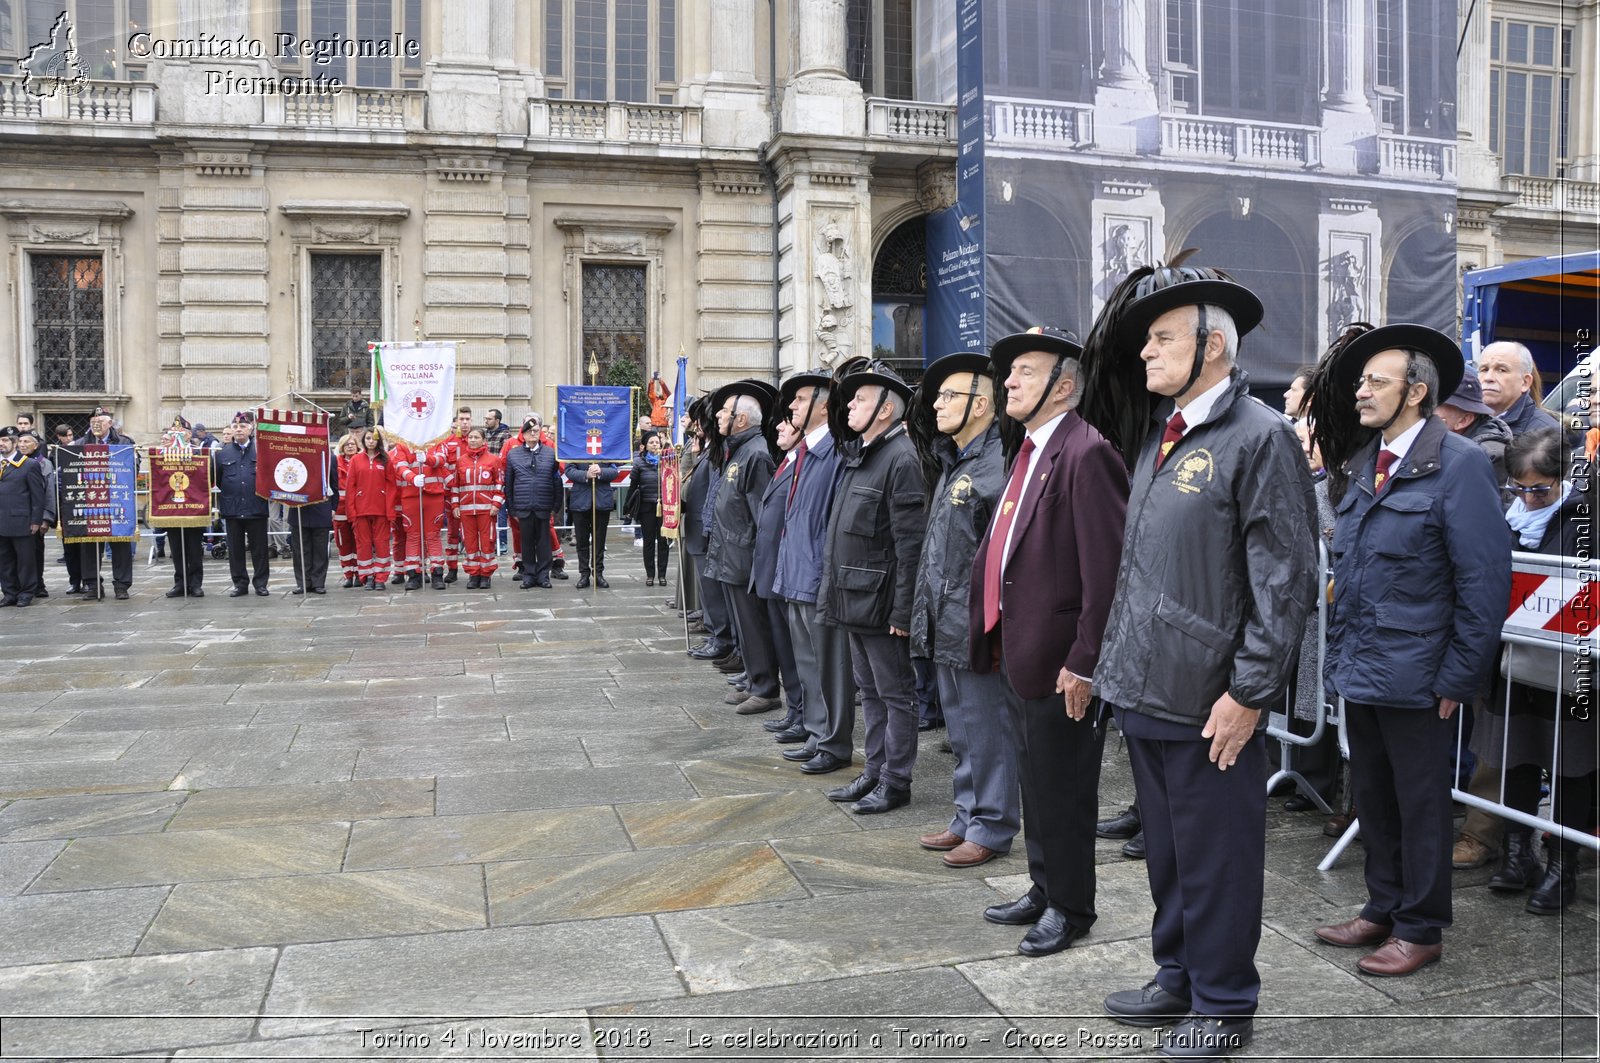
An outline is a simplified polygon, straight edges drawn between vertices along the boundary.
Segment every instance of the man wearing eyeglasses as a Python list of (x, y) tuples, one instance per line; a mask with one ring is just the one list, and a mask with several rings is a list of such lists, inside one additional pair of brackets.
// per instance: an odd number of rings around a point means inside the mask
[(1433, 329), (1412, 324), (1351, 328), (1319, 365), (1314, 434), (1328, 467), (1340, 472), (1329, 484), (1336, 515), (1333, 546), (1334, 592), (1327, 659), (1329, 684), (1344, 698), (1354, 794), (1366, 849), (1367, 902), (1355, 918), (1315, 930), (1320, 941), (1342, 948), (1377, 948), (1356, 963), (1362, 973), (1382, 977), (1406, 976), (1441, 958), (1443, 929), (1451, 924), (1451, 746), (1455, 731), (1454, 712), (1480, 690), (1495, 656), (1510, 586), (1511, 558), (1490, 463), (1480, 448), (1452, 433), (1433, 413), (1438, 395), (1454, 396), (1465, 371), (1457, 344)]

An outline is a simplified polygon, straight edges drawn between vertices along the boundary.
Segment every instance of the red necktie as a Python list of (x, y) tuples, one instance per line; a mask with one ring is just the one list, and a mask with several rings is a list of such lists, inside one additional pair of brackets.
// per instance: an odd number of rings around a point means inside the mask
[(1374, 481), (1375, 493), (1381, 493), (1389, 478), (1389, 470), (1398, 456), (1393, 452), (1383, 449), (1377, 455), (1376, 471)]
[(1177, 411), (1168, 422), (1162, 438), (1158, 455), (1155, 461), (1154, 469), (1159, 470), (1171, 451), (1182, 437), (1187, 427), (1181, 411)]
[(993, 631), (1000, 618), (1001, 576), (1007, 541), (1028, 474), (1029, 458), (1035, 447), (1032, 438), (1025, 438), (1013, 465), (1012, 473), (991, 533), (984, 564), (984, 632)]
[(790, 488), (786, 501), (786, 513), (792, 504), (798, 487), (799, 477), (803, 461), (808, 449), (806, 441), (803, 437), (795, 450), (795, 459)]

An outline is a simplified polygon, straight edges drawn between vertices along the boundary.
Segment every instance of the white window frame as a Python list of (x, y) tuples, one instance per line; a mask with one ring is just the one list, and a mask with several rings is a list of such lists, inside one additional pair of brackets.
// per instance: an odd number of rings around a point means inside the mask
[(545, 39), (549, 5), (559, 5), (561, 12), (561, 67), (558, 75), (544, 69), (546, 93), (549, 98), (589, 102), (627, 102), (642, 105), (670, 105), (676, 103), (683, 76), (685, 17), (684, 7), (690, 0), (675, 0), (674, 59), (674, 79), (663, 79), (660, 67), (660, 0), (648, 0), (646, 40), (648, 98), (636, 101), (619, 101), (616, 92), (616, 0), (606, 0), (606, 23), (607, 87), (604, 100), (591, 100), (574, 95), (575, 0), (543, 0), (536, 12), (540, 45), (538, 62), (542, 68), (547, 66), (548, 43)]

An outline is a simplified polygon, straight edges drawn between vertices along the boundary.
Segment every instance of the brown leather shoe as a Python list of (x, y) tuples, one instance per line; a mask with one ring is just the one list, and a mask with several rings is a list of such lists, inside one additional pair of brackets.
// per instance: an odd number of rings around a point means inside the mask
[(947, 829), (937, 833), (924, 835), (919, 838), (919, 843), (923, 849), (935, 851), (948, 851), (956, 848), (963, 843), (964, 838)]
[(1442, 944), (1425, 945), (1413, 943), (1390, 936), (1378, 950), (1357, 962), (1358, 968), (1367, 974), (1385, 977), (1395, 977), (1408, 975), (1427, 965), (1438, 961), (1442, 954)]
[(1320, 927), (1313, 932), (1323, 942), (1342, 948), (1355, 948), (1375, 945), (1388, 939), (1393, 929), (1391, 925), (1378, 924), (1358, 916), (1343, 923)]
[(995, 851), (967, 839), (942, 857), (943, 864), (953, 868), (970, 868), (986, 863), (1000, 855)]
[(1471, 869), (1484, 866), (1499, 855), (1498, 851), (1489, 847), (1478, 839), (1467, 835), (1462, 835), (1455, 843), (1452, 850), (1452, 868), (1457, 869)]

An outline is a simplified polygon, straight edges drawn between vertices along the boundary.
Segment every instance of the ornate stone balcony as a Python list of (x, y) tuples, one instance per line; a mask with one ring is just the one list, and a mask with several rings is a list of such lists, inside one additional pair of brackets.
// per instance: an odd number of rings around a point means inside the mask
[(956, 116), (954, 106), (950, 105), (878, 98), (870, 98), (866, 101), (867, 113), (866, 132), (870, 138), (904, 142), (945, 145), (954, 145), (956, 138)]
[(597, 102), (536, 99), (529, 103), (529, 138), (576, 144), (623, 143), (633, 145), (675, 145), (698, 146), (702, 140), (700, 108), (620, 102)]
[(1453, 142), (1407, 136), (1380, 134), (1378, 138), (1378, 174), (1384, 176), (1431, 180), (1452, 181), (1456, 180), (1456, 147)]
[(114, 126), (153, 126), (156, 114), (156, 86), (152, 83), (93, 80), (82, 81), (71, 87), (63, 86), (47, 95), (39, 96), (27, 92), (21, 75), (0, 75), (0, 123), (69, 122), (97, 127)]
[(1511, 206), (1516, 209), (1550, 212), (1581, 214), (1591, 218), (1600, 213), (1600, 184), (1563, 179), (1516, 176), (1505, 176), (1503, 182), (1506, 190), (1515, 194), (1517, 198)]
[(1164, 156), (1230, 161), (1254, 165), (1314, 168), (1321, 166), (1321, 130), (1316, 127), (1247, 120), (1166, 114), (1160, 117), (1160, 154)]
[(994, 145), (1044, 150), (1081, 149), (1092, 145), (1094, 140), (1094, 108), (1089, 104), (1055, 103), (1004, 97), (990, 97), (985, 100), (986, 123), (989, 142)]
[(264, 124), (311, 129), (421, 131), (426, 128), (426, 93), (419, 90), (376, 88), (360, 88), (345, 86), (338, 93), (319, 95), (272, 95), (262, 97)]

